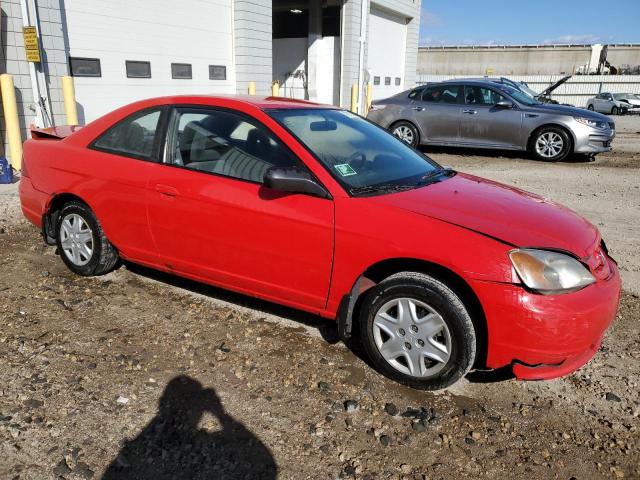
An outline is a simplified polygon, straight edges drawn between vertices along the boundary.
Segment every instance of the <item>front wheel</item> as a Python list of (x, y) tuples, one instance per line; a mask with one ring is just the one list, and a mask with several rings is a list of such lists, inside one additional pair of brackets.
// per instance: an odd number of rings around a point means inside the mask
[(445, 388), (456, 382), (469, 371), (475, 359), (476, 349), (476, 335), (472, 321), (463, 303), (457, 295), (443, 283), (428, 275), (412, 272), (403, 272), (388, 277), (365, 294), (360, 311), (360, 333), (363, 347), (377, 369), (391, 379), (418, 389), (433, 390)]
[(419, 134), (415, 126), (409, 122), (404, 121), (400, 121), (393, 125), (391, 129), (391, 133), (398, 138), (408, 144), (414, 147), (418, 146), (419, 140)]
[(618, 107), (614, 106), (611, 111), (612, 116), (613, 115), (617, 115), (619, 114), (619, 110)]
[(531, 150), (537, 159), (545, 161), (550, 161), (554, 162), (563, 160), (571, 153), (572, 147), (571, 139), (566, 131), (557, 127), (547, 127), (539, 130), (532, 139), (531, 146)]
[(59, 253), (63, 261), (70, 270), (79, 275), (87, 276), (102, 275), (112, 270), (115, 266), (119, 257), (116, 250), (107, 239), (96, 217), (86, 204), (78, 201), (71, 201), (63, 206), (57, 217), (56, 226), (56, 242)]

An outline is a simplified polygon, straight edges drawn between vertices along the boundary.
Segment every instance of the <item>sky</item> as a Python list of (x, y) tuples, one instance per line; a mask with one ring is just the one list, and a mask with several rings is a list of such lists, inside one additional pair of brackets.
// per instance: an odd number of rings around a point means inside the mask
[(640, 43), (640, 0), (443, 0), (422, 0), (420, 45), (507, 44), (597, 43)]

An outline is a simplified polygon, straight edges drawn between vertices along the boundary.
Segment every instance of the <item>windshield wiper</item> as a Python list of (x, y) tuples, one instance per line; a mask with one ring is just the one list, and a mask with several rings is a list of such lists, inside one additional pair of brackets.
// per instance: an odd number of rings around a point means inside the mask
[(378, 185), (371, 185), (367, 186), (355, 187), (350, 188), (349, 192), (353, 195), (362, 195), (378, 193), (388, 193), (399, 192), (409, 190), (415, 188), (415, 185), (403, 184), (380, 184)]
[(428, 173), (423, 176), (418, 184), (420, 186), (425, 185), (431, 183), (438, 177), (442, 175), (447, 176), (452, 176), (457, 173), (450, 167), (445, 167), (447, 168), (442, 168), (434, 170)]

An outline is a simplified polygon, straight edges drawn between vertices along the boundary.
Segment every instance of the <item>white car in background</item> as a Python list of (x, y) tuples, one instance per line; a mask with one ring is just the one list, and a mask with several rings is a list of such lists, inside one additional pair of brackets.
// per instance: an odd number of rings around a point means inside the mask
[(630, 113), (640, 113), (640, 95), (628, 93), (613, 93), (603, 92), (588, 100), (587, 104), (587, 108), (592, 111), (614, 115)]

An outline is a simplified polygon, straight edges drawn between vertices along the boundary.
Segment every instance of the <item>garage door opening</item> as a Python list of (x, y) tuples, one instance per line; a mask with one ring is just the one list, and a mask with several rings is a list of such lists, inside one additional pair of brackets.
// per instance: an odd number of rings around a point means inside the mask
[(274, 79), (280, 83), (280, 95), (291, 98), (304, 99), (330, 104), (339, 103), (341, 5), (339, 0), (330, 0), (323, 2), (311, 0), (272, 0), (273, 18), (272, 32), (273, 38), (272, 66)]

